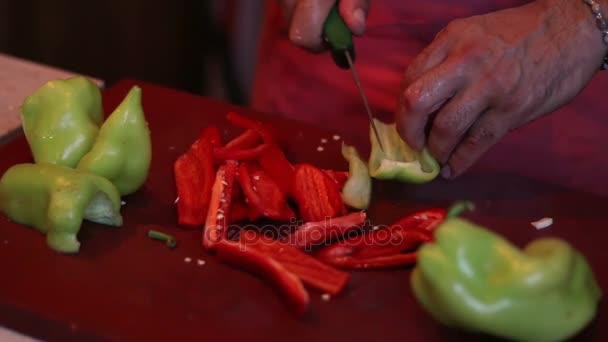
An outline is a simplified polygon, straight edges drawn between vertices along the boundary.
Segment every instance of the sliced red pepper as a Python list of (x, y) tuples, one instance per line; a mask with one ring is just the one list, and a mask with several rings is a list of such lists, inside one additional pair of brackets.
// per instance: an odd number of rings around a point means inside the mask
[(227, 161), (224, 165), (220, 166), (216, 174), (213, 186), (210, 204), (206, 219), (202, 240), (203, 247), (208, 250), (213, 250), (219, 242), (225, 239), (227, 232), (231, 206), (232, 189), (238, 165), (237, 161)]
[(280, 262), (250, 246), (240, 243), (227, 240), (222, 240), (217, 246), (217, 255), (220, 261), (243, 269), (262, 277), (273, 285), (285, 298), (289, 302), (291, 310), (298, 316), (305, 314), (309, 304), (309, 296), (300, 279), (295, 275), (287, 270)]
[(295, 176), (295, 168), (287, 159), (284, 153), (278, 145), (272, 143), (258, 159), (259, 163), (264, 170), (278, 185), (283, 193), (288, 197), (292, 196)]
[(366, 218), (365, 212), (356, 212), (344, 216), (329, 218), (325, 220), (316, 222), (308, 222), (296, 228), (296, 230), (284, 238), (283, 242), (288, 245), (303, 249), (309, 249), (313, 246), (324, 243), (328, 243), (338, 238), (344, 237), (351, 232), (355, 230), (360, 230), (365, 222)]
[(221, 139), (218, 127), (214, 125), (210, 125), (203, 129), (200, 138), (206, 139), (210, 142), (212, 147), (214, 148), (222, 146), (221, 145)]
[(248, 201), (248, 204), (252, 206), (264, 216), (271, 219), (281, 221), (287, 221), (295, 216), (295, 214), (288, 204), (285, 196), (277, 184), (266, 173), (256, 162), (245, 162), (240, 165), (237, 179)]
[(271, 144), (275, 142), (274, 138), (270, 132), (263, 124), (259, 122), (245, 117), (241, 115), (234, 112), (229, 112), (227, 115), (227, 120), (236, 126), (246, 129), (251, 129), (255, 131), (259, 134), (265, 144)]
[(313, 257), (298, 249), (284, 244), (272, 238), (253, 230), (242, 230), (240, 237), (240, 242), (248, 247), (251, 247), (271, 257), (279, 262), (290, 272), (301, 278), (304, 283), (312, 287), (330, 294), (335, 295), (339, 294), (345, 287), (350, 277), (348, 273), (336, 269), (321, 262)]
[(256, 209), (246, 203), (242, 202), (237, 202), (232, 205), (230, 212), (230, 223), (234, 223), (244, 221), (246, 220), (250, 222), (253, 222), (263, 217), (263, 215)]
[(225, 145), (226, 148), (234, 150), (241, 150), (248, 149), (252, 148), (256, 146), (261, 142), (261, 138), (259, 134), (255, 130), (251, 129), (246, 129), (245, 131), (230, 141)]
[(176, 181), (176, 185), (178, 198), (177, 206), (178, 214), (178, 223), (185, 226), (198, 226), (204, 224), (207, 214), (215, 172), (215, 166), (212, 151), (211, 143), (206, 137), (201, 136), (191, 147), (186, 153), (178, 158), (174, 164), (174, 176)]
[(335, 182), (324, 172), (312, 165), (303, 163), (296, 166), (295, 171), (294, 187), (293, 194), (301, 216), (305, 222), (319, 222), (329, 218), (335, 217), (345, 212), (345, 206), (342, 200), (340, 190)]
[(385, 267), (410, 264), (415, 261), (415, 252), (403, 253), (411, 250), (426, 242), (433, 241), (433, 229), (443, 221), (446, 211), (441, 209), (432, 209), (409, 215), (399, 220), (392, 225), (368, 232), (336, 243), (323, 249), (318, 253), (317, 257), (324, 262), (337, 267), (358, 268)]
[(227, 160), (236, 160), (241, 161), (258, 159), (266, 150), (271, 144), (262, 144), (252, 148), (241, 150), (237, 150), (231, 149), (224, 147), (218, 147), (213, 149), (213, 154), (216, 159), (224, 161)]
[(334, 180), (340, 189), (342, 189), (347, 181), (349, 177), (349, 172), (347, 171), (337, 171), (325, 169), (324, 172)]

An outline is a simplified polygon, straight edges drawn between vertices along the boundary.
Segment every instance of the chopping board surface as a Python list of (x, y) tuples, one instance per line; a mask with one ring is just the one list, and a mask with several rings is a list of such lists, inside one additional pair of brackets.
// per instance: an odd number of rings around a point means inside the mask
[[(346, 292), (328, 301), (322, 300), (320, 292), (310, 289), (311, 310), (300, 320), (290, 314), (280, 295), (260, 278), (221, 263), (201, 249), (200, 230), (177, 227), (175, 204), (176, 192), (173, 180), (173, 162), (196, 138), (202, 128), (209, 124), (217, 124), (226, 140), (240, 132), (225, 121), (225, 114), (231, 110), (264, 120), (272, 118), (237, 107), (141, 82), (124, 81), (103, 92), (105, 112), (110, 114), (134, 84), (142, 86), (144, 108), (152, 134), (153, 158), (149, 179), (140, 191), (123, 199), (124, 227), (114, 228), (84, 222), (78, 237), (82, 244), (79, 255), (61, 255), (46, 247), (44, 236), (36, 231), (0, 218), (0, 325), (46, 340), (86, 339), (149, 340), (261, 340), (381, 341), (486, 340), (487, 336), (471, 335), (441, 326), (420, 307), (413, 296), (409, 283), (410, 268), (353, 272)], [(416, 210), (439, 206), (445, 207), (456, 200), (467, 199), (474, 202), (477, 209), (467, 217), (502, 234), (520, 247), (538, 237), (551, 236), (564, 238), (587, 257), (605, 294), (608, 288), (608, 260), (606, 251), (608, 212), (606, 198), (577, 191), (485, 167), (482, 163), (458, 180), (451, 182), (440, 180), (419, 187), (376, 181), (369, 216), (373, 224), (387, 224)], [(347, 134), (346, 139), (365, 150), (368, 132), (329, 132), (319, 128), (273, 117), (273, 125), (280, 136), (288, 157), (292, 162), (309, 162), (325, 168), (347, 170), (347, 165), (340, 155), (341, 140), (332, 139), (334, 134)], [(25, 138), (19, 137), (0, 149), (0, 174), (16, 163), (31, 162), (31, 157)], [(608, 309), (602, 300), (597, 318), (575, 339), (608, 341)], [(172, 250), (145, 235), (151, 227), (171, 233), (178, 239), (178, 249)], [(540, 232), (529, 223), (543, 217), (553, 217), (554, 225)], [(328, 140), (323, 151), (316, 151), (322, 137)]]

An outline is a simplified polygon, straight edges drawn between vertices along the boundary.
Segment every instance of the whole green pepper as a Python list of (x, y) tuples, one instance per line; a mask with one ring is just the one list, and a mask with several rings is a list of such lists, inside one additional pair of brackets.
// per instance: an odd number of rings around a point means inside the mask
[(116, 187), (122, 195), (128, 195), (138, 190), (146, 181), (151, 161), (151, 141), (149, 129), (143, 112), (141, 100), (141, 90), (138, 86), (134, 86), (121, 103), (111, 114), (103, 124), (93, 147), (80, 161), (77, 168), (91, 172), (109, 179)]
[(5, 172), (0, 180), (0, 211), (7, 217), (15, 222), (33, 227), (46, 234), (47, 245), (56, 251), (68, 253), (74, 253), (79, 251), (80, 244), (76, 237), (84, 220), (111, 226), (121, 226), (123, 221), (120, 213), (121, 205), (120, 194), (114, 185), (107, 179), (84, 171), (49, 163), (38, 163), (36, 164), (18, 164), (13, 166)]
[(601, 291), (585, 258), (565, 241), (554, 238), (542, 238), (532, 241), (522, 251), (497, 234), (460, 218), (451, 218), (443, 222), (435, 233), (435, 242), (423, 245), (417, 253), (417, 265), (412, 274), (411, 281), (415, 295), (424, 308), (444, 324), (515, 340), (536, 341), (552, 341), (563, 340), (573, 336), (588, 324), (595, 315)]
[(39, 163), (51, 163), (75, 168), (81, 158), (90, 150), (94, 143), (103, 119), (103, 113), (100, 90), (96, 84), (84, 77), (79, 76), (66, 79), (51, 80), (25, 99), (21, 109), (21, 114), (23, 129), (35, 161)]
[(379, 144), (370, 125), (370, 129), (371, 151), (369, 161), (369, 166), (370, 174), (373, 178), (387, 180), (397, 180), (402, 182), (419, 184), (429, 182), (438, 176), (440, 169), (438, 162), (432, 157), (425, 147), (420, 153), (412, 149), (399, 135), (395, 123), (389, 124), (384, 123), (379, 120), (374, 119), (384, 151), (381, 149)]
[(344, 203), (354, 208), (361, 209), (367, 209), (370, 203), (372, 187), (372, 182), (367, 165), (361, 158), (355, 147), (343, 143), (341, 151), (342, 155), (349, 163), (349, 175), (348, 179), (341, 190), (341, 195)]

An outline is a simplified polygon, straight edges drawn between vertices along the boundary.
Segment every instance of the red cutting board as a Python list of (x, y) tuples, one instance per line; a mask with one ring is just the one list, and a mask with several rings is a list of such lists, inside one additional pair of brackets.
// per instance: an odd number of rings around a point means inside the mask
[[(215, 257), (204, 252), (200, 245), (201, 231), (176, 227), (175, 192), (172, 169), (174, 160), (193, 142), (202, 128), (211, 123), (218, 124), (225, 139), (238, 133), (225, 122), (225, 114), (232, 110), (264, 120), (271, 118), (237, 107), (141, 82), (124, 81), (103, 92), (105, 112), (110, 113), (135, 83), (143, 87), (143, 101), (153, 140), (153, 160), (148, 181), (138, 193), (125, 198), (123, 227), (117, 229), (85, 222), (80, 232), (81, 252), (77, 255), (62, 255), (47, 249), (43, 234), (0, 218), (0, 325), (46, 340), (90, 339), (135, 340), (265, 340), (380, 341), (485, 340), (486, 336), (470, 335), (441, 326), (421, 309), (412, 294), (409, 283), (411, 268), (354, 272), (345, 292), (327, 302), (321, 299), (321, 293), (311, 290), (311, 310), (304, 318), (297, 319), (291, 315), (281, 297), (260, 278), (217, 262)], [(606, 246), (608, 240), (606, 198), (574, 191), (480, 165), (465, 176), (451, 182), (441, 180), (418, 186), (380, 182), (374, 184), (373, 205), (368, 214), (373, 224), (386, 224), (418, 209), (449, 205), (453, 200), (470, 199), (478, 209), (468, 217), (499, 232), (520, 246), (540, 236), (555, 236), (567, 239), (587, 257), (604, 292), (608, 289)], [(299, 123), (275, 118), (273, 124), (282, 139), (289, 158), (294, 162), (312, 162), (322, 167), (346, 170), (346, 165), (339, 154), (340, 142), (332, 139), (334, 133)], [(32, 161), (25, 139), (20, 137), (0, 148), (0, 174), (13, 164)], [(576, 338), (582, 340), (608, 341), (608, 309), (602, 300), (597, 319)], [(178, 249), (168, 250), (162, 243), (148, 239), (145, 224), (158, 225), (177, 236), (179, 243)], [(529, 223), (543, 216), (554, 217), (555, 225), (537, 232)], [(360, 147), (367, 146), (367, 131), (351, 131), (349, 139)], [(329, 140), (322, 152), (316, 151), (322, 137)], [(207, 263), (198, 266), (199, 258)]]

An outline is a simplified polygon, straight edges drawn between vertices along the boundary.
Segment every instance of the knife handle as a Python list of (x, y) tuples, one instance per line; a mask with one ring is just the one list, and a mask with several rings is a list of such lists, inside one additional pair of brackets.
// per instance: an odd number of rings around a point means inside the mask
[(355, 60), (355, 52), (352, 33), (340, 15), (338, 10), (339, 0), (338, 0), (331, 10), (323, 26), (323, 39), (327, 47), (331, 50), (332, 58), (337, 66), (343, 69), (349, 69), (349, 64), (345, 56), (345, 51), (348, 51), (353, 61)]

